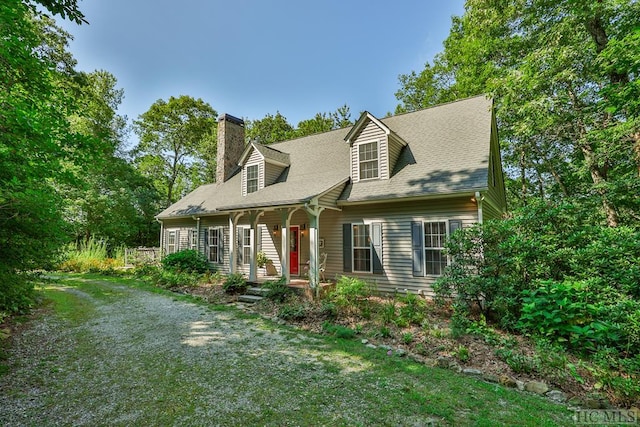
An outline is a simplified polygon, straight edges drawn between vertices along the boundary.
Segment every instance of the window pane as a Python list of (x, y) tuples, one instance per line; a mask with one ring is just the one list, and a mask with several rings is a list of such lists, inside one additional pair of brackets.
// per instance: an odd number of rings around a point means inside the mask
[(436, 222), (428, 222), (424, 223), (424, 234), (425, 248), (443, 248), (446, 238), (446, 221), (440, 221)]
[(371, 249), (354, 249), (354, 271), (367, 272), (371, 270)]
[(247, 193), (251, 193), (258, 190), (258, 165), (252, 165), (247, 167), (246, 172), (246, 177)]
[(425, 251), (426, 273), (430, 275), (441, 275), (445, 268), (447, 264), (446, 258), (441, 250), (437, 249), (426, 249)]
[(378, 157), (377, 142), (368, 143), (359, 145), (359, 173), (360, 179), (369, 179), (378, 177)]

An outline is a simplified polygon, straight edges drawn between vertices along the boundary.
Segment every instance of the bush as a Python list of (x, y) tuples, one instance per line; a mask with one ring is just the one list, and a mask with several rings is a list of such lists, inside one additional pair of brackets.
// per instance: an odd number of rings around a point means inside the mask
[(165, 256), (162, 260), (162, 264), (165, 269), (180, 272), (186, 272), (203, 274), (209, 270), (209, 265), (205, 255), (195, 250), (182, 250)]
[(166, 270), (160, 270), (154, 279), (156, 286), (166, 289), (174, 289), (182, 287), (192, 287), (198, 285), (198, 277), (191, 273)]
[(564, 343), (571, 348), (594, 352), (598, 349), (606, 347), (620, 348), (624, 343), (619, 324), (613, 323), (609, 320), (611, 314), (607, 306), (607, 300), (602, 298), (603, 294), (602, 290), (595, 291), (590, 282), (556, 282), (541, 282), (538, 288), (528, 291), (524, 291), (522, 315), (518, 326), (526, 332), (542, 336), (554, 341)]
[(330, 301), (334, 302), (336, 306), (348, 312), (360, 310), (364, 316), (370, 316), (370, 309), (366, 300), (372, 295), (372, 286), (363, 280), (355, 277), (342, 276), (337, 283), (334, 291), (329, 296)]
[(226, 278), (223, 283), (223, 290), (227, 293), (235, 294), (245, 292), (248, 287), (246, 280), (241, 273), (232, 273), (234, 274), (229, 274)]
[(264, 296), (271, 300), (278, 302), (282, 302), (286, 300), (293, 292), (286, 283), (286, 277), (282, 277), (276, 281), (268, 281), (263, 284), (262, 287), (268, 289), (268, 293)]
[(283, 305), (279, 308), (277, 316), (284, 320), (300, 320), (304, 319), (307, 315), (308, 310), (306, 305), (302, 303), (292, 303)]

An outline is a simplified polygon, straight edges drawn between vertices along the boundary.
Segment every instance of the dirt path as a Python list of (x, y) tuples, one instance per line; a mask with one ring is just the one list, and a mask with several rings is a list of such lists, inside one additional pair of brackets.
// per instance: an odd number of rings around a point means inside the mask
[[(387, 395), (419, 390), (418, 378), (409, 372), (390, 378), (376, 377), (375, 361), (342, 351), (323, 340), (230, 310), (216, 311), (204, 306), (100, 281), (101, 293), (97, 296), (75, 287), (60, 287), (59, 292), (71, 293), (78, 308), (65, 318), (49, 315), (34, 322), (16, 339), (10, 354), (10, 372), (0, 378), (0, 425), (14, 426), (181, 425), (195, 426), (226, 425), (424, 425), (443, 418), (431, 416), (424, 404), (424, 399), (410, 398), (400, 410), (389, 406)], [(89, 316), (82, 316), (82, 310), (89, 312)]]

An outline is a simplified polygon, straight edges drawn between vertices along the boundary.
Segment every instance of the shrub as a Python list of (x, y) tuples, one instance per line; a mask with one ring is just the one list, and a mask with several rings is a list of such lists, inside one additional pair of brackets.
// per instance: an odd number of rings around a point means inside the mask
[(228, 275), (223, 283), (223, 290), (227, 293), (235, 294), (236, 293), (241, 293), (245, 291), (248, 287), (246, 280), (241, 273), (234, 273)]
[(190, 273), (167, 270), (162, 270), (153, 278), (157, 286), (166, 289), (174, 289), (182, 287), (192, 287), (198, 285), (198, 277)]
[(264, 296), (269, 299), (278, 302), (282, 302), (286, 300), (293, 292), (286, 283), (286, 277), (282, 277), (276, 281), (268, 281), (263, 284), (262, 287), (268, 289), (268, 293)]
[(425, 318), (426, 302), (414, 293), (407, 292), (405, 295), (400, 297), (399, 301), (401, 304), (399, 310), (399, 318), (410, 324), (420, 325)]
[(363, 310), (367, 311), (368, 309), (366, 301), (369, 296), (371, 296), (372, 290), (371, 285), (361, 279), (353, 277), (342, 276), (337, 283), (335, 289), (330, 295), (330, 300), (334, 302), (337, 307), (350, 311)]
[(279, 308), (277, 316), (284, 320), (300, 320), (304, 319), (307, 315), (307, 305), (300, 303), (292, 303), (283, 305)]
[(524, 291), (522, 315), (520, 319), (519, 327), (526, 332), (533, 333), (563, 343), (574, 349), (582, 349), (592, 351), (608, 346), (616, 347), (620, 345), (622, 337), (618, 325), (606, 320), (609, 315), (605, 306), (605, 302), (601, 300), (601, 294), (592, 290), (589, 282), (556, 282), (549, 281), (541, 283), (537, 289)]
[(205, 255), (195, 250), (182, 250), (165, 256), (162, 260), (162, 264), (165, 269), (181, 272), (187, 272), (203, 274), (209, 270), (209, 265)]

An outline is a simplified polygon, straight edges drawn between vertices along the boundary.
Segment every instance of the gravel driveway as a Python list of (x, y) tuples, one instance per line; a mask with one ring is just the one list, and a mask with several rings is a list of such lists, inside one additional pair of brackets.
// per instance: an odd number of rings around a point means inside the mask
[(60, 288), (80, 297), (93, 313), (88, 321), (72, 321), (45, 315), (17, 337), (10, 355), (10, 373), (0, 378), (0, 425), (195, 425), (305, 425), (304, 414), (311, 410), (328, 424), (371, 424), (373, 420), (368, 419), (370, 393), (344, 395), (341, 391), (345, 375), (356, 382), (358, 373), (370, 367), (369, 363), (341, 352), (328, 351), (322, 340), (231, 310), (213, 311), (204, 306), (109, 283), (103, 282), (99, 285), (107, 290), (105, 297), (95, 298), (73, 287)]

